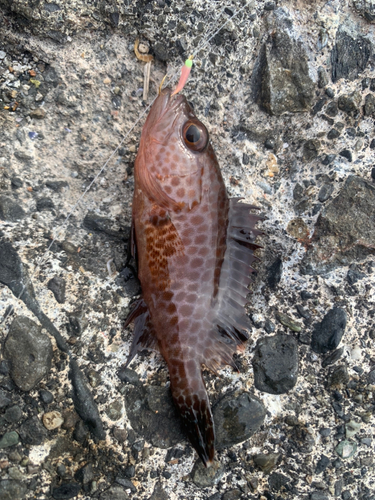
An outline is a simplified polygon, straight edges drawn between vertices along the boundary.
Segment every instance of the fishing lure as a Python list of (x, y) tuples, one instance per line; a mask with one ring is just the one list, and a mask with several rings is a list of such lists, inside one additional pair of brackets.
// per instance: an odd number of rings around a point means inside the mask
[(244, 312), (256, 249), (255, 239), (261, 232), (254, 227), (260, 217), (250, 212), (253, 206), (228, 198), (216, 156), (210, 143), (206, 127), (198, 119), (184, 96), (178, 94), (186, 82), (191, 65), (190, 60), (183, 68), (179, 84), (174, 91), (168, 88), (161, 90), (150, 111), (142, 131), (139, 149), (135, 164), (135, 187), (133, 203), (133, 237), (132, 252), (138, 263), (138, 273), (142, 288), (142, 297), (135, 304), (126, 322), (126, 326), (134, 321), (134, 336), (127, 366), (141, 348), (159, 349), (168, 366), (173, 400), (180, 414), (191, 442), (205, 465), (209, 466), (214, 458), (215, 431), (211, 409), (202, 374), (202, 365), (216, 374), (221, 366), (228, 364), (234, 367), (233, 355), (248, 338), (248, 319)]

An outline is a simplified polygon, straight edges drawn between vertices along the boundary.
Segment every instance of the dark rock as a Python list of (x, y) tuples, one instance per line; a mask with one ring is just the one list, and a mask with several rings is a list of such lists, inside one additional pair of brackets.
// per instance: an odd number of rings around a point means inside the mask
[(61, 192), (64, 188), (68, 188), (69, 186), (68, 182), (64, 181), (56, 181), (48, 180), (50, 181), (46, 181), (45, 185), (50, 189), (56, 192)]
[(254, 456), (254, 462), (265, 474), (269, 474), (277, 465), (280, 459), (280, 454), (276, 453), (271, 453), (265, 454), (261, 453)]
[(22, 207), (16, 202), (12, 199), (4, 195), (0, 195), (0, 220), (6, 221), (15, 222), (24, 218), (26, 214)]
[(366, 277), (366, 274), (359, 271), (354, 267), (352, 265), (351, 267), (348, 271), (346, 278), (349, 284), (352, 285), (353, 285), (360, 280)]
[(23, 481), (9, 479), (5, 479), (0, 482), (0, 500), (22, 500), (27, 492), (27, 488)]
[(329, 495), (321, 491), (314, 491), (316, 492), (312, 492), (310, 496), (310, 500), (329, 500)]
[(298, 304), (297, 303), (296, 308), (300, 316), (305, 319), (308, 320), (312, 317), (311, 316), (310, 312), (302, 307), (302, 306)]
[(335, 82), (341, 78), (345, 78), (351, 80), (355, 80), (358, 76), (366, 67), (372, 50), (371, 42), (366, 38), (362, 36), (359, 36), (355, 39), (345, 32), (344, 28), (340, 26), (336, 35), (336, 42), (331, 54), (332, 81)]
[(125, 491), (121, 486), (118, 486), (114, 485), (107, 490), (101, 493), (99, 497), (100, 500), (127, 500), (130, 498), (129, 497)]
[(84, 485), (89, 484), (94, 478), (93, 467), (91, 463), (89, 463), (78, 469), (74, 476), (75, 479), (80, 483)]
[(7, 391), (3, 390), (5, 389), (0, 388), (0, 409), (6, 408), (12, 401), (11, 398), (11, 394)]
[(65, 301), (66, 281), (63, 278), (56, 276), (50, 280), (47, 285), (48, 289), (52, 291), (54, 295), (57, 302), (61, 304), (63, 304)]
[(7, 432), (1, 437), (0, 442), (0, 449), (3, 449), (8, 448), (15, 445), (19, 443), (19, 434), (15, 431), (9, 431), (11, 432)]
[(305, 142), (303, 146), (303, 160), (307, 162), (309, 162), (313, 160), (318, 156), (318, 152), (320, 148), (320, 143), (318, 140), (314, 139), (310, 139)]
[(223, 397), (213, 408), (213, 415), (215, 424), (216, 438), (216, 445), (218, 449), (228, 447), (246, 440), (254, 434), (263, 423), (265, 416), (265, 408), (259, 399), (252, 395), (246, 392), (231, 392)]
[(319, 474), (325, 471), (326, 469), (330, 464), (331, 463), (329, 458), (324, 455), (322, 455), (318, 462), (316, 466), (315, 474)]
[(344, 349), (344, 348), (340, 347), (342, 348), (337, 349), (330, 354), (326, 356), (322, 362), (322, 367), (324, 368), (330, 365), (335, 363), (342, 356)]
[(121, 108), (121, 97), (117, 95), (113, 95), (115, 96), (112, 96), (112, 104), (114, 109), (117, 110)]
[(275, 325), (268, 319), (266, 319), (264, 326), (265, 331), (269, 334), (273, 333), (275, 330)]
[(131, 266), (126, 266), (118, 275), (115, 280), (115, 283), (122, 288), (123, 288), (127, 296), (132, 297), (141, 294), (141, 287), (140, 282), (134, 270)]
[(38, 417), (32, 417), (23, 422), (19, 429), (19, 434), (24, 445), (41, 445), (48, 437), (48, 433), (46, 429), (42, 424)]
[(275, 4), (274, 2), (266, 2), (264, 6), (264, 10), (266, 11), (270, 11), (275, 10), (276, 5)]
[(332, 184), (324, 184), (321, 188), (318, 195), (318, 200), (322, 203), (328, 200), (333, 192), (334, 188)]
[(212, 465), (208, 469), (204, 466), (201, 460), (197, 460), (192, 470), (191, 475), (193, 483), (200, 488), (205, 488), (210, 487), (218, 483), (221, 479), (224, 473), (224, 466), (219, 462), (214, 461)]
[(341, 133), (337, 130), (333, 128), (327, 133), (327, 137), (330, 141), (331, 140), (335, 139), (339, 137)]
[(53, 354), (51, 341), (47, 335), (41, 332), (41, 328), (35, 323), (27, 317), (20, 316), (14, 319), (10, 327), (8, 335), (5, 342), (4, 354), (11, 361), (11, 376), (16, 385), (23, 391), (28, 391), (34, 388), (42, 378), (46, 376), (50, 369)]
[(133, 370), (124, 367), (119, 370), (118, 375), (121, 381), (129, 384), (136, 385), (141, 385), (140, 379), (138, 373)]
[(348, 368), (344, 365), (339, 365), (332, 370), (328, 376), (327, 383), (328, 387), (331, 388), (339, 387), (343, 386), (349, 381), (349, 377), (347, 369)]
[(13, 189), (18, 189), (22, 187), (23, 186), (23, 182), (20, 178), (16, 177), (13, 177), (11, 180), (11, 185)]
[(337, 196), (326, 207), (324, 213), (320, 215), (316, 224), (311, 245), (302, 261), (302, 273), (307, 274), (318, 274), (332, 270), (336, 267), (364, 259), (367, 255), (375, 253), (375, 226), (373, 222), (375, 215), (375, 186), (364, 179), (354, 176), (350, 176)]
[(329, 351), (336, 349), (341, 340), (345, 330), (347, 320), (347, 316), (345, 310), (338, 308), (333, 308), (325, 315), (321, 323), (316, 326), (313, 332), (312, 337), (311, 346), (314, 351), (318, 353), (323, 354)]
[(361, 96), (359, 92), (354, 92), (350, 94), (340, 95), (338, 99), (338, 108), (346, 113), (350, 116), (356, 116), (359, 111), (359, 105), (361, 100)]
[(262, 45), (257, 65), (253, 74), (253, 79), (255, 90), (255, 98), (259, 105), (271, 115), (280, 115), (286, 112), (302, 112), (310, 109), (314, 95), (314, 84), (309, 75), (308, 60), (305, 48), (301, 41), (293, 38), (286, 26), (290, 20), (282, 9), (276, 9), (275, 14), (275, 28), (271, 37)]
[(182, 432), (180, 420), (175, 409), (169, 389), (155, 386), (148, 386), (147, 388), (142, 386), (128, 386), (125, 392), (125, 403), (127, 416), (133, 429), (140, 435), (157, 447), (165, 449), (175, 445), (184, 439), (184, 433)]
[(336, 156), (335, 154), (331, 154), (329, 155), (325, 155), (322, 161), (323, 166), (324, 165), (328, 165), (332, 163), (335, 160)]
[(50, 391), (46, 390), (40, 390), (39, 393), (40, 398), (43, 403), (45, 404), (49, 404), (53, 402), (54, 398), (53, 394)]
[(22, 416), (22, 412), (21, 408), (17, 405), (13, 405), (15, 406), (8, 407), (5, 412), (4, 415), (5, 419), (10, 423), (14, 423), (18, 422), (21, 418)]
[(303, 290), (300, 295), (301, 295), (302, 300), (308, 300), (312, 298), (313, 298), (313, 294), (312, 293), (305, 290)]
[(241, 490), (237, 489), (233, 489), (233, 490), (226, 491), (222, 496), (222, 500), (237, 500), (241, 498), (242, 494)]
[(311, 453), (315, 446), (315, 440), (314, 435), (311, 429), (303, 424), (298, 422), (294, 425), (291, 437), (291, 441), (293, 445), (300, 453), (306, 454)]
[(155, 58), (163, 62), (167, 62), (170, 58), (170, 53), (169, 55), (168, 49), (164, 44), (160, 42), (156, 42), (152, 47)]
[(328, 84), (328, 76), (325, 69), (321, 66), (319, 66), (317, 72), (318, 70), (318, 86), (319, 88), (323, 88), (327, 86)]
[(113, 27), (117, 27), (119, 23), (119, 13), (120, 12), (117, 11), (109, 13), (109, 16), (110, 22)]
[(293, 388), (297, 381), (298, 369), (298, 350), (296, 341), (292, 336), (281, 334), (270, 337), (266, 337), (258, 340), (252, 361), (254, 370), (254, 381), (255, 387), (259, 390), (273, 394), (281, 394), (286, 392)]
[(114, 222), (110, 219), (98, 216), (95, 212), (89, 211), (85, 217), (83, 221), (83, 227), (88, 230), (100, 233), (104, 233), (107, 235), (116, 239), (125, 240), (125, 232), (112, 229), (114, 224)]
[(271, 490), (276, 491), (285, 491), (285, 486), (290, 482), (290, 478), (289, 478), (282, 474), (277, 472), (273, 472), (269, 477), (268, 480), (269, 486)]
[(75, 359), (71, 358), (70, 362), (69, 379), (71, 380), (73, 392), (72, 397), (75, 409), (80, 417), (88, 426), (92, 434), (96, 437), (101, 440), (105, 439), (105, 434), (97, 406), (90, 391), (82, 373), (79, 368)]
[(54, 204), (51, 198), (45, 197), (38, 199), (36, 203), (36, 207), (37, 211), (49, 211), (54, 209)]
[(83, 444), (85, 442), (89, 435), (89, 431), (88, 427), (82, 420), (78, 420), (78, 421), (75, 426), (73, 434), (73, 438), (79, 443)]
[(304, 195), (304, 189), (302, 185), (298, 183), (297, 182), (293, 190), (293, 199), (297, 201), (303, 200), (302, 199)]
[(331, 433), (331, 429), (327, 428), (323, 428), (319, 430), (320, 435), (323, 437), (328, 437)]
[(335, 117), (338, 113), (338, 106), (336, 102), (335, 101), (331, 101), (327, 106), (325, 110), (326, 114), (331, 117)]
[(41, 309), (39, 304), (36, 298), (33, 286), (28, 274), (12, 244), (0, 238), (0, 282), (7, 286), (18, 299), (22, 300), (31, 312), (38, 318), (41, 323), (55, 339), (58, 348), (64, 352), (68, 353), (69, 351), (67, 344), (57, 329)]
[(81, 488), (79, 484), (77, 483), (64, 483), (59, 486), (54, 488), (52, 488), (52, 497), (56, 500), (62, 500), (74, 498), (76, 496), (77, 496)]
[(314, 105), (312, 110), (312, 114), (315, 115), (322, 110), (327, 101), (327, 99), (324, 95), (324, 97), (319, 99), (315, 105)]
[(343, 150), (339, 152), (339, 154), (342, 157), (348, 160), (348, 162), (352, 162), (353, 157), (352, 156), (352, 152), (350, 150), (346, 149)]
[(371, 371), (368, 374), (367, 379), (369, 384), (375, 384), (375, 369)]
[(268, 269), (268, 284), (271, 289), (275, 289), (281, 279), (283, 268), (282, 260), (279, 256), (270, 266)]
[(134, 485), (131, 480), (127, 478), (117, 477), (116, 478), (116, 483), (120, 484), (123, 488), (128, 489), (130, 489), (132, 493), (136, 493), (137, 491), (136, 487)]
[(325, 91), (326, 95), (330, 98), (333, 98), (335, 94), (333, 90), (334, 89), (328, 88), (327, 87)]
[(364, 115), (367, 116), (375, 116), (375, 96), (372, 94), (367, 94), (365, 98), (364, 111)]
[(375, 179), (375, 168), (374, 166), (371, 170), (371, 177), (374, 181)]

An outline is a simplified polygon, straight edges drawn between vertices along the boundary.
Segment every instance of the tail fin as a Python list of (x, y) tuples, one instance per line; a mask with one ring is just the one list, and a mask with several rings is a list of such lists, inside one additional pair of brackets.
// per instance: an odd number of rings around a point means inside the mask
[(177, 366), (170, 367), (170, 373), (171, 387), (173, 399), (182, 419), (186, 432), (191, 443), (197, 452), (203, 463), (207, 468), (211, 465), (214, 459), (215, 449), (215, 435), (213, 418), (208, 397), (202, 375), (201, 365), (197, 362), (191, 360), (187, 362), (179, 362)]

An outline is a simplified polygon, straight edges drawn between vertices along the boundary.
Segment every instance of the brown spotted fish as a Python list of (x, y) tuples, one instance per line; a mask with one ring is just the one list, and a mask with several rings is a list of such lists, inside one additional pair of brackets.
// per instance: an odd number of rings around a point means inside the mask
[(155, 101), (144, 125), (135, 166), (135, 188), (133, 204), (133, 251), (138, 263), (138, 274), (142, 288), (142, 298), (137, 301), (125, 324), (134, 323), (134, 338), (128, 364), (141, 348), (155, 348), (160, 351), (168, 366), (173, 399), (185, 426), (189, 439), (205, 465), (210, 465), (214, 459), (215, 439), (214, 423), (202, 373), (202, 366), (216, 373), (221, 366), (228, 364), (234, 366), (233, 355), (248, 337), (248, 319), (244, 311), (254, 256), (253, 252), (258, 246), (253, 242), (260, 232), (254, 227), (260, 217), (249, 212), (252, 206), (228, 197), (215, 154), (209, 141), (207, 129), (196, 117), (184, 96), (172, 95), (171, 89), (164, 89)]

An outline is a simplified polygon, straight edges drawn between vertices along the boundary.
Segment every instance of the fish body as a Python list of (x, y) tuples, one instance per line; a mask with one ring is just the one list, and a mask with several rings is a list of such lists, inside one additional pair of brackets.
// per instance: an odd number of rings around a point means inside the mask
[(138, 274), (142, 288), (142, 297), (135, 305), (126, 322), (135, 322), (134, 337), (128, 364), (139, 349), (146, 347), (158, 348), (168, 365), (173, 400), (181, 416), (191, 442), (206, 466), (213, 462), (215, 436), (212, 414), (202, 374), (202, 365), (215, 372), (224, 364), (233, 364), (233, 354), (247, 338), (248, 321), (244, 311), (256, 245), (253, 241), (260, 232), (254, 228), (259, 216), (249, 213), (250, 206), (228, 197), (217, 160), (209, 140), (206, 128), (196, 117), (183, 95), (171, 95), (171, 89), (164, 89), (155, 102), (145, 123), (135, 164), (135, 189), (133, 203), (134, 252), (138, 263)]

